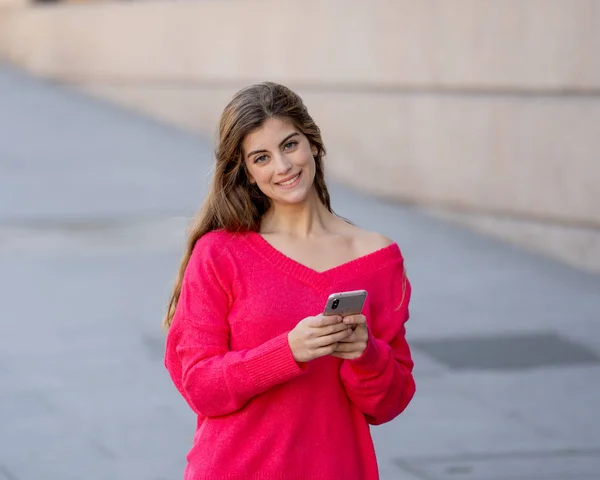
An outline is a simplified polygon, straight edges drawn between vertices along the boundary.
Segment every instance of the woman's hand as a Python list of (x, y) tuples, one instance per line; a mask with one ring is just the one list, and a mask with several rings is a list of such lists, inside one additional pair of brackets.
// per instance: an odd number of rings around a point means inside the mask
[(343, 319), (343, 324), (352, 327), (352, 334), (339, 342), (335, 350), (331, 355), (343, 359), (355, 359), (361, 356), (367, 346), (369, 335), (366, 319), (364, 315), (359, 314), (345, 317)]
[(344, 323), (342, 317), (335, 315), (318, 315), (313, 317), (308, 317), (299, 322), (295, 328), (288, 335), (288, 340), (294, 359), (298, 362), (307, 362), (326, 355), (332, 354), (338, 347), (339, 342), (348, 338), (353, 333), (351, 326)]

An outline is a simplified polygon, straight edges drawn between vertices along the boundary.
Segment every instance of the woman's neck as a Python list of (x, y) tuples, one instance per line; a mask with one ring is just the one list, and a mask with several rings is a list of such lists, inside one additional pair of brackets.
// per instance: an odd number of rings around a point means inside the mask
[(323, 205), (315, 191), (313, 191), (306, 201), (300, 204), (287, 205), (283, 204), (274, 204), (269, 211), (265, 213), (261, 223), (261, 233), (268, 234), (282, 234), (294, 237), (302, 238), (306, 238), (319, 235), (328, 231), (332, 221), (335, 221), (335, 216)]

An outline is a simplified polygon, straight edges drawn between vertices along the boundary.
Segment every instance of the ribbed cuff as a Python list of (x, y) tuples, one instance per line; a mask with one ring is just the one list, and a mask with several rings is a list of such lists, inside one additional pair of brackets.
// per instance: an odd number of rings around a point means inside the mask
[(251, 380), (259, 389), (273, 386), (300, 375), (306, 371), (305, 365), (297, 363), (293, 357), (288, 340), (288, 331), (266, 342), (252, 351), (246, 360), (246, 369)]
[(364, 351), (361, 356), (355, 359), (346, 360), (351, 369), (357, 373), (378, 373), (384, 369), (387, 361), (385, 353), (379, 345), (379, 340), (375, 338), (370, 334), (366, 349)]

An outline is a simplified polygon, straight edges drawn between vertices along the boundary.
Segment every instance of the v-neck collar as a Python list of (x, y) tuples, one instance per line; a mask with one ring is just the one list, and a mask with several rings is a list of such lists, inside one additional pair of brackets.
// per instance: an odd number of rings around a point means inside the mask
[(322, 271), (315, 270), (286, 255), (271, 244), (258, 232), (249, 231), (245, 237), (254, 250), (275, 266), (296, 278), (317, 288), (325, 287), (332, 281), (343, 277), (347, 279), (366, 274), (378, 269), (388, 264), (390, 260), (400, 256), (400, 251), (397, 242)]

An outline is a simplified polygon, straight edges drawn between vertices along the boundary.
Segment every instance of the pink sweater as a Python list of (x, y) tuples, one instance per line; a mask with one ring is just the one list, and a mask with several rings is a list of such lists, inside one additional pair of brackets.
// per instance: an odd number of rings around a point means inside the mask
[[(394, 244), (362, 257), (320, 273), (286, 257), (255, 232), (233, 234), (216, 230), (204, 236), (197, 243), (185, 274), (179, 304), (167, 338), (165, 363), (175, 385), (198, 417), (194, 443), (187, 457), (186, 480), (228, 479), (295, 480), (373, 480), (378, 478), (377, 463), (369, 426), (390, 421), (404, 410), (414, 394), (413, 364), (405, 336), (405, 328), (411, 291), (398, 245)], [(330, 293), (364, 288), (368, 293), (364, 311), (370, 330), (370, 340), (363, 356), (354, 360), (342, 360), (329, 355), (300, 365), (293, 358), (287, 339), (288, 332), (302, 319), (322, 312)]]

